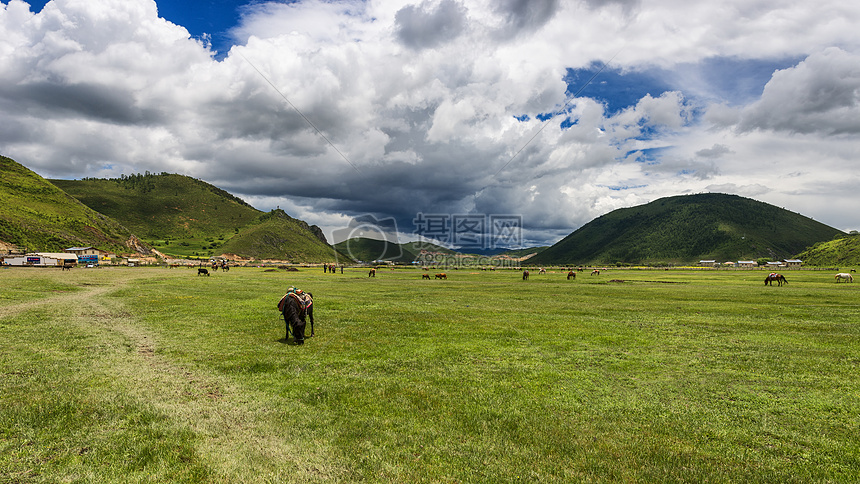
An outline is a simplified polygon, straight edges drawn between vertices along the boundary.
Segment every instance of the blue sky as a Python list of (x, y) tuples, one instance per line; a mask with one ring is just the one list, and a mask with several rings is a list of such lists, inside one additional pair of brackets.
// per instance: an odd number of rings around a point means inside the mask
[[(204, 39), (207, 35), (214, 49), (218, 51), (218, 58), (223, 57), (233, 44), (233, 40), (229, 33), (230, 29), (237, 25), (240, 19), (241, 8), (247, 5), (260, 2), (256, 0), (165, 0), (156, 2), (159, 16), (175, 24), (185, 27), (193, 38)], [(33, 11), (39, 12), (49, 0), (31, 0), (29, 3)]]
[(221, 53), (226, 53), (232, 44), (232, 39), (229, 35), (228, 30), (237, 24), (240, 14), (240, 8), (250, 2), (231, 0), (178, 0), (176, 1), (157, 1), (160, 16), (170, 21), (186, 28), (193, 37), (200, 38), (207, 34), (210, 36), (213, 47)]
[[(280, 207), (330, 234), (341, 233), (355, 217), (393, 220), (408, 239), (418, 214), (518, 215), (524, 223), (524, 245), (549, 245), (596, 217), (615, 209), (686, 193), (719, 192), (743, 195), (795, 211), (843, 230), (860, 230), (858, 154), (860, 141), (860, 4), (835, 0), (757, 3), (735, 0), (678, 3), (670, 0), (547, 0), (484, 2), (457, 0), (299, 0), (290, 2), (107, 0), (57, 0), (45, 1), (0, 0), (0, 152), (48, 178), (114, 177), (148, 171), (186, 174), (223, 188), (262, 210)], [(608, 60), (609, 64), (588, 85), (584, 85)]]

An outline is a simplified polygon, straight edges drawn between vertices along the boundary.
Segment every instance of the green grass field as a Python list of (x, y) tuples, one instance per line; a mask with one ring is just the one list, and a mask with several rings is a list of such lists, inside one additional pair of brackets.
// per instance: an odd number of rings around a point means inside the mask
[[(0, 278), (0, 482), (718, 482), (858, 482), (860, 468), (860, 284), (835, 284), (832, 271), (787, 271), (788, 286), (765, 287), (763, 271), (615, 270), (567, 281), (561, 272), (533, 276), (525, 283), (517, 271), (448, 271), (449, 280), (422, 280), (418, 270), (383, 270), (373, 279), (360, 269), (332, 275), (315, 268), (292, 272), (242, 267), (204, 277), (191, 270), (158, 268), (44, 269), (4, 268)], [(299, 347), (288, 341), (275, 304), (290, 284), (315, 293), (316, 336)]]

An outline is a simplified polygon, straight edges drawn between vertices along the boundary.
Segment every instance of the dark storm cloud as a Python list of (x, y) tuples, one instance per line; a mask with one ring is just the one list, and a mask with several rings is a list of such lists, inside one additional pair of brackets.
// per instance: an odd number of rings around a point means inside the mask
[(700, 150), (695, 153), (697, 157), (704, 158), (719, 158), (727, 154), (733, 153), (731, 149), (724, 145), (720, 144), (715, 144), (710, 148)]
[(426, 3), (421, 6), (410, 5), (398, 11), (395, 17), (395, 25), (398, 39), (406, 46), (417, 50), (432, 48), (455, 39), (459, 36), (465, 27), (466, 9), (458, 2), (454, 0), (443, 0), (432, 10)]
[(143, 109), (138, 107), (132, 94), (127, 90), (99, 84), (85, 83), (70, 84), (45, 82), (30, 83), (0, 87), (0, 96), (6, 105), (13, 107), (16, 111), (45, 119), (60, 117), (64, 118), (75, 117), (122, 125), (142, 125), (153, 124), (163, 121), (162, 113), (154, 109)]
[(532, 32), (539, 29), (552, 19), (559, 9), (559, 0), (502, 0), (495, 5), (495, 11), (505, 19), (505, 25), (501, 33), (503, 37), (513, 37), (524, 32)]

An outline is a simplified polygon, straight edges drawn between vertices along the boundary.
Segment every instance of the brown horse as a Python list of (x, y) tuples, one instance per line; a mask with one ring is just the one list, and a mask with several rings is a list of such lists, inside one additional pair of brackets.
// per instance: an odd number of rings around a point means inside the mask
[(294, 342), (299, 345), (303, 344), (305, 336), (305, 327), (306, 315), (309, 319), (311, 328), (311, 332), (310, 336), (314, 336), (313, 297), (312, 293), (299, 291), (292, 289), (282, 297), (278, 304), (278, 308), (281, 313), (286, 325), (286, 332), (285, 341), (289, 338), (291, 333), (294, 337)]
[(523, 277), (522, 275), (523, 280), (528, 280), (529, 278), (529, 272), (528, 270), (524, 270), (523, 273)]
[(765, 285), (771, 285), (774, 281), (778, 283), (778, 286), (782, 286), (783, 284), (787, 284), (787, 280), (785, 278), (782, 274), (775, 273), (771, 273), (766, 277), (764, 281)]
[(567, 275), (567, 279), (570, 280), (571, 278), (575, 279), (576, 277), (576, 273), (573, 271), (569, 271)]
[(430, 275), (425, 273), (426, 274), (422, 274), (422, 279), (424, 279), (431, 280)]
[(443, 279), (447, 280), (447, 276), (446, 273), (440, 273), (435, 275), (435, 279)]
[(375, 277), (376, 273), (376, 269), (374, 268), (372, 268), (369, 270), (368, 277)]

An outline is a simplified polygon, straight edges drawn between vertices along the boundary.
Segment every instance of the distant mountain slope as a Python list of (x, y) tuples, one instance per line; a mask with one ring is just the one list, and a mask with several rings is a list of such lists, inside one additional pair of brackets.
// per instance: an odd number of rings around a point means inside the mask
[(645, 205), (616, 210), (595, 219), (529, 260), (530, 264), (551, 264), (693, 262), (704, 259), (712, 259), (720, 261), (766, 258), (776, 259), (789, 258), (815, 243), (831, 239), (843, 232), (796, 213), (758, 201), (734, 195), (720, 194), (698, 194), (663, 198)]
[(0, 156), (0, 241), (16, 245), (20, 250), (60, 252), (69, 247), (82, 246), (91, 246), (121, 254), (150, 253), (150, 248), (135, 237), (130, 230), (114, 220), (89, 208), (40, 176), (10, 158)]
[(293, 262), (308, 262), (317, 263), (349, 260), (346, 256), (337, 252), (335, 248), (327, 244), (321, 230), (315, 226), (310, 226), (305, 222), (291, 217), (282, 210), (278, 209), (263, 214), (240, 230), (238, 234), (227, 240), (220, 248), (218, 252), (222, 254), (236, 254), (246, 258), (287, 260)]
[(55, 184), (90, 207), (114, 218), (134, 230), (164, 253), (177, 256), (214, 256), (231, 253), (244, 258), (287, 260), (295, 262), (323, 262), (336, 260), (337, 255), (332, 247), (328, 245), (320, 228), (291, 217), (281, 210), (274, 210), (268, 214), (254, 208), (232, 194), (200, 180), (183, 175), (146, 173), (112, 179), (54, 180)]
[(355, 237), (338, 243), (333, 246), (342, 253), (347, 255), (350, 259), (365, 262), (371, 262), (377, 260), (383, 260), (402, 263), (410, 263), (420, 258), (422, 250), (449, 255), (458, 254), (454, 251), (428, 242), (409, 242), (401, 244), (368, 238)]
[(144, 239), (190, 238), (202, 238), (231, 234), (258, 217), (263, 213), (238, 198), (212, 185), (188, 176), (173, 174), (148, 174), (142, 175), (133, 175), (115, 179), (52, 180), (50, 181), (91, 208), (117, 220)]
[(852, 234), (850, 235), (840, 236), (832, 240), (818, 243), (802, 252), (795, 256), (807, 265), (818, 266), (860, 266), (860, 234)]
[(514, 258), (520, 258), (532, 255), (533, 254), (538, 254), (548, 249), (550, 246), (538, 246), (540, 247), (535, 247), (520, 249), (504, 251), (500, 255), (509, 257)]

